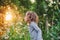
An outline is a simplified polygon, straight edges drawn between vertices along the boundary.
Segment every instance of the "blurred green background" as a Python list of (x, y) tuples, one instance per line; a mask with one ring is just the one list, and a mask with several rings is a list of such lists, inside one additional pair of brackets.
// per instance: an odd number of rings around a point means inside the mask
[[(18, 9), (17, 10), (19, 12), (19, 14), (22, 14), (24, 18), (24, 15), (25, 15), (26, 11), (29, 11), (30, 10), (30, 11), (35, 11), (38, 14), (39, 17), (39, 22), (38, 24), (42, 31), (43, 40), (60, 40), (60, 0), (0, 0), (0, 8), (1, 8), (1, 6), (7, 6), (7, 5), (10, 5), (12, 7), (14, 4)], [(7, 39), (4, 38), (4, 37), (0, 38), (1, 40), (30, 40), (29, 33), (28, 30), (27, 30), (28, 28), (25, 29), (25, 27), (27, 27), (26, 23), (23, 22), (23, 24), (22, 25), (17, 22), (18, 24), (16, 25), (16, 24), (13, 25), (10, 27), (10, 32), (6, 34), (10, 37)], [(18, 28), (21, 29), (21, 32), (19, 32), (19, 34), (18, 33), (14, 32), (14, 30), (16, 28), (18, 29)], [(19, 37), (22, 35), (22, 38)], [(24, 33), (26, 34), (24, 35)], [(24, 20), (23, 21), (24, 21)], [(20, 30), (19, 31), (20, 31)], [(22, 34), (23, 34), (23, 35)]]

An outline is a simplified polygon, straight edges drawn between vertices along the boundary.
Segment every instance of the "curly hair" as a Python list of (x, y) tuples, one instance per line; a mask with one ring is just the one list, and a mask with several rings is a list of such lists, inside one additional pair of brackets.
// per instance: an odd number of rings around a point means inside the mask
[(38, 16), (35, 12), (31, 11), (27, 11), (26, 14), (28, 16), (29, 16), (30, 21), (34, 21), (34, 22), (38, 23)]

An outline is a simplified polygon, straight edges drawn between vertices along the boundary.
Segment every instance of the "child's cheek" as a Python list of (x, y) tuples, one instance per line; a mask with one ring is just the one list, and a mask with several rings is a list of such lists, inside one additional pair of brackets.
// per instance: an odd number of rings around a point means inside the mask
[(27, 17), (26, 17), (24, 19), (27, 23)]

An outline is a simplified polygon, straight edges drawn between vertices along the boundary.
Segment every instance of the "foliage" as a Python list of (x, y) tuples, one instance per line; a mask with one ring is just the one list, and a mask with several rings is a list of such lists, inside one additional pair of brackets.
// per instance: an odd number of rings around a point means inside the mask
[(24, 26), (18, 23), (17, 24), (16, 23), (14, 27), (14, 24), (12, 27), (11, 25), (10, 32), (8, 33), (9, 37), (9, 40), (30, 40), (30, 38), (29, 33), (27, 29), (28, 29), (26, 25)]
[[(43, 34), (43, 38), (44, 40), (59, 40), (59, 37), (60, 37), (60, 30), (59, 29), (60, 28), (60, 17), (59, 16), (60, 16), (60, 4), (59, 4), (59, 0), (53, 0), (51, 1), (51, 0), (35, 0), (35, 2), (33, 2), (33, 1), (31, 2), (30, 0), (2, 0), (0, 1), (0, 6), (6, 6), (6, 5), (11, 5), (12, 6), (12, 5), (16, 5), (18, 9), (17, 10), (19, 11), (20, 14), (23, 14), (23, 17), (25, 15), (26, 11), (32, 10), (31, 11), (35, 11), (38, 15), (39, 16), (39, 26), (41, 29)], [(10, 30), (11, 28), (9, 35), (11, 37), (11, 40), (13, 40), (13, 35), (15, 39), (15, 36), (19, 38), (17, 38), (18, 40), (20, 39), (19, 36), (18, 36), (19, 34), (16, 34), (16, 32), (14, 32), (14, 29), (15, 29), (15, 25), (11, 26)], [(25, 25), (24, 24), (21, 26), (20, 24), (19, 27), (22, 27), (23, 30), (21, 30), (23, 34), (23, 32), (26, 31), (26, 30), (23, 29), (26, 24)], [(23, 39), (23, 40), (25, 40), (24, 37), (21, 40)], [(16, 26), (16, 28), (18, 28), (18, 26)], [(15, 33), (14, 35), (13, 33)], [(32, 2), (33, 2), (33, 3)], [(12, 30), (13, 30), (13, 31)], [(24, 31), (23, 30), (24, 30)], [(11, 34), (11, 35), (10, 35)], [(28, 35), (28, 34), (27, 34)], [(26, 36), (26, 35), (25, 35)], [(26, 40), (27, 40), (27, 39)]]

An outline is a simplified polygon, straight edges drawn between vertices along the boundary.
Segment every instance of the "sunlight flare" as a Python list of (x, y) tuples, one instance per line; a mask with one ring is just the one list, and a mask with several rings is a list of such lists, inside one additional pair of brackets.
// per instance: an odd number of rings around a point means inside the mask
[(35, 0), (29, 0), (32, 2), (30, 3), (35, 3)]
[(11, 12), (7, 12), (5, 16), (6, 21), (12, 20), (12, 16)]

